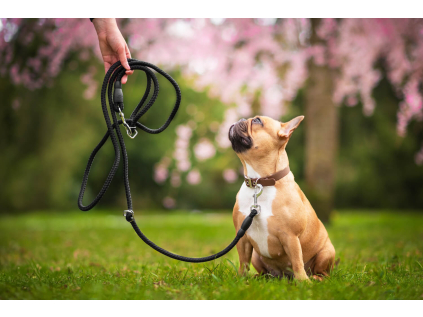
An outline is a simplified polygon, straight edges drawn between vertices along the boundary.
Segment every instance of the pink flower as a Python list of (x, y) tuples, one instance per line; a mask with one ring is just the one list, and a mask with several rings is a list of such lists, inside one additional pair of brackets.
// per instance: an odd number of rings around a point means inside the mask
[(154, 170), (154, 180), (159, 184), (161, 184), (165, 182), (168, 176), (168, 168), (171, 162), (171, 159), (167, 157), (163, 157), (160, 162), (155, 165)]
[(168, 196), (164, 198), (162, 204), (163, 202), (163, 206), (168, 209), (172, 209), (176, 206), (176, 202), (175, 199), (172, 198)]
[(179, 125), (176, 130), (177, 135), (182, 139), (186, 139), (184, 140), (190, 139), (190, 138), (192, 134), (192, 130), (187, 126), (183, 125)]
[(200, 183), (201, 181), (201, 176), (200, 172), (196, 169), (194, 169), (190, 171), (187, 176), (187, 182), (192, 185), (196, 185)]
[(357, 96), (348, 96), (347, 101), (347, 105), (350, 106), (355, 106), (358, 102), (358, 101), (356, 97)]
[(187, 160), (181, 160), (177, 162), (177, 168), (181, 171), (185, 171), (189, 170), (190, 166), (191, 168), (191, 163)]
[(96, 68), (92, 66), (92, 67), (89, 68), (88, 72), (82, 75), (81, 78), (81, 82), (87, 85), (88, 86), (84, 93), (84, 98), (87, 99), (93, 99), (95, 96), (97, 91), (98, 83), (98, 82), (94, 80), (93, 76), (94, 76), (96, 72)]
[(215, 155), (216, 151), (215, 148), (209, 139), (203, 138), (194, 146), (194, 151), (196, 158), (200, 161), (202, 161), (211, 158)]
[(191, 165), (189, 158), (189, 154), (188, 150), (189, 146), (189, 141), (192, 135), (192, 129), (187, 125), (179, 125), (176, 130), (177, 135), (177, 139), (175, 142), (175, 150), (173, 156), (177, 162), (176, 165), (179, 171), (186, 171), (190, 169)]
[(225, 180), (225, 181), (229, 183), (233, 183), (238, 179), (238, 175), (235, 170), (231, 169), (225, 169), (223, 172), (223, 177)]
[(158, 183), (160, 184), (165, 182), (168, 176), (168, 170), (164, 166), (159, 164), (160, 165), (155, 166), (154, 173), (154, 180)]
[(419, 151), (415, 156), (415, 161), (417, 165), (422, 165), (423, 163), (423, 145), (422, 147)]

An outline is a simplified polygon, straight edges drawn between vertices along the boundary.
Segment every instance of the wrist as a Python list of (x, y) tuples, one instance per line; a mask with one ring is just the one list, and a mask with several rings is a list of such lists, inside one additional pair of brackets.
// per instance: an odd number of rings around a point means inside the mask
[(95, 18), (93, 21), (94, 26), (97, 33), (99, 36), (99, 34), (108, 32), (111, 28), (115, 28), (117, 27), (116, 20), (115, 18)]

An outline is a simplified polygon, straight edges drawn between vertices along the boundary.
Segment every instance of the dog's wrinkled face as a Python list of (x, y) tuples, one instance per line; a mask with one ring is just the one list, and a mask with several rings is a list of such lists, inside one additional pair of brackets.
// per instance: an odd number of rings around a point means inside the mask
[(232, 144), (232, 147), (235, 152), (240, 153), (241, 153), (251, 148), (253, 142), (248, 130), (249, 129), (248, 124), (248, 120), (244, 119), (240, 119), (240, 120), (232, 125), (229, 130), (229, 138)]
[(287, 143), (293, 132), (304, 118), (304, 116), (297, 117), (286, 123), (282, 123), (269, 117), (262, 116), (258, 116), (248, 119), (242, 119), (232, 125), (229, 130), (229, 138), (232, 144), (232, 147), (237, 154), (246, 154), (253, 151), (265, 154), (275, 149), (279, 149)]

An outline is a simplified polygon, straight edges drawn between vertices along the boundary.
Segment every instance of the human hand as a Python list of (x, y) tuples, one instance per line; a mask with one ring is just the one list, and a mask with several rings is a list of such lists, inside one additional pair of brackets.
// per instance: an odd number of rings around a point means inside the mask
[(106, 73), (112, 65), (116, 62), (120, 60), (122, 65), (126, 70), (126, 74), (122, 78), (122, 82), (124, 85), (127, 81), (127, 76), (133, 73), (130, 69), (127, 59), (131, 57), (127, 44), (120, 31), (114, 18), (95, 18), (93, 21), (98, 37), (100, 46), (101, 53), (103, 58), (105, 70)]

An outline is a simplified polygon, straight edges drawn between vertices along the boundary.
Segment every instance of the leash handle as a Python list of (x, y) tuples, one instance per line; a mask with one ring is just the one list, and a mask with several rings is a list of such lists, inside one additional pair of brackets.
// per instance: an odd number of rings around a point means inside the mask
[[(140, 70), (145, 72), (147, 79), (147, 85), (146, 90), (140, 102), (132, 113), (130, 118), (126, 119), (122, 111), (124, 107), (121, 80), (127, 70), (122, 67), (120, 61), (113, 64), (105, 76), (101, 91), (101, 105), (107, 128), (107, 132), (91, 154), (86, 167), (78, 199), (78, 207), (83, 211), (87, 211), (93, 208), (101, 199), (109, 187), (112, 180), (115, 175), (120, 163), (120, 155), (123, 155), (124, 181), (125, 191), (128, 209), (124, 211), (124, 215), (127, 221), (130, 222), (137, 235), (148, 245), (157, 251), (171, 258), (182, 261), (198, 263), (214, 260), (224, 255), (230, 251), (245, 234), (258, 212), (256, 208), (252, 208), (250, 215), (245, 218), (234, 240), (223, 250), (218, 253), (206, 257), (196, 258), (192, 258), (179, 255), (170, 252), (156, 245), (144, 235), (137, 225), (134, 216), (129, 182), (128, 159), (124, 140), (119, 125), (123, 124), (128, 135), (133, 138), (138, 134), (136, 127), (150, 134), (157, 134), (163, 132), (169, 125), (174, 118), (181, 102), (181, 93), (178, 85), (172, 77), (156, 66), (152, 64), (134, 59), (127, 59), (131, 70)], [(157, 129), (152, 129), (145, 126), (137, 121), (149, 110), (156, 100), (159, 92), (159, 84), (156, 75), (151, 71), (153, 70), (165, 77), (173, 86), (176, 94), (176, 100), (170, 115), (163, 125)], [(88, 180), (89, 173), (95, 157), (98, 152), (109, 138), (109, 136), (112, 142), (115, 154), (115, 159), (104, 184), (100, 191), (91, 203), (86, 206), (82, 203)], [(107, 98), (113, 122), (110, 119), (107, 107)], [(151, 86), (153, 86), (153, 92), (147, 103), (150, 94)], [(120, 116), (121, 120), (118, 120), (116, 113)]]
[[(122, 111), (124, 107), (123, 102), (123, 93), (122, 89), (121, 78), (125, 75), (126, 69), (122, 67), (120, 61), (117, 62), (110, 67), (104, 78), (101, 90), (101, 105), (107, 128), (107, 131), (103, 138), (90, 155), (84, 174), (78, 199), (78, 208), (83, 211), (88, 211), (98, 204), (109, 187), (115, 175), (120, 163), (121, 153), (123, 157), (125, 194), (127, 199), (128, 210), (132, 210), (132, 202), (128, 177), (128, 160), (124, 140), (121, 132), (119, 128), (120, 123), (124, 125), (128, 135), (133, 138), (138, 134), (136, 128), (151, 134), (157, 134), (163, 132), (169, 125), (174, 118), (179, 108), (181, 100), (181, 94), (179, 86), (171, 76), (156, 66), (152, 64), (134, 59), (128, 59), (131, 70), (140, 70), (145, 72), (146, 76), (147, 87), (141, 100), (132, 113), (129, 119), (125, 119)], [(156, 100), (159, 92), (159, 85), (158, 80), (155, 74), (152, 70), (160, 74), (171, 83), (174, 88), (176, 96), (176, 100), (172, 110), (168, 118), (160, 128), (154, 129), (148, 128), (137, 121), (149, 110)], [(114, 162), (100, 191), (91, 203), (87, 205), (83, 205), (83, 199), (87, 185), (89, 174), (96, 155), (109, 138), (111, 139), (115, 154)], [(110, 118), (107, 107), (107, 100), (108, 102), (113, 122), (113, 124)], [(117, 120), (116, 113), (121, 113), (121, 120)], [(150, 95), (152, 86), (154, 89)]]

